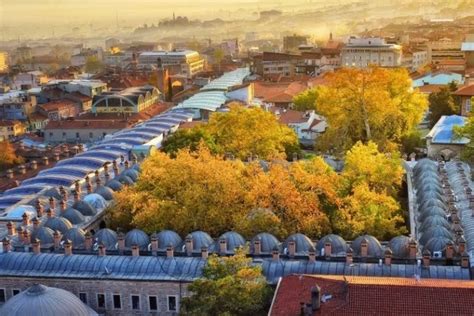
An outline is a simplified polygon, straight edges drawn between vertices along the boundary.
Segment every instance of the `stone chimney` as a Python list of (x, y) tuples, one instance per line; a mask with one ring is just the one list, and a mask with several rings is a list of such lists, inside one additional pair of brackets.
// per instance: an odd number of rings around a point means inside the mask
[(361, 242), (361, 247), (360, 251), (361, 255), (362, 258), (366, 258), (368, 255), (368, 242), (366, 238), (363, 238)]
[(466, 248), (466, 242), (465, 238), (461, 236), (458, 240), (458, 251), (461, 255), (462, 254), (465, 252)]
[(468, 268), (470, 267), (469, 260), (469, 254), (467, 252), (463, 252), (461, 256), (461, 267), (464, 268)]
[(227, 242), (226, 238), (221, 238), (219, 241), (219, 251), (221, 255), (222, 253), (222, 255), (227, 253)]
[(272, 251), (272, 260), (275, 261), (279, 261), (280, 259), (280, 255), (279, 250), (276, 246)]
[(55, 217), (55, 213), (54, 209), (50, 209), (52, 208), (48, 209), (46, 212), (47, 216), (47, 218), (51, 218)]
[(261, 254), (261, 241), (259, 237), (258, 239), (254, 240), (253, 244), (254, 248), (253, 254), (257, 256)]
[(112, 161), (112, 166), (114, 173), (115, 176), (117, 176), (119, 172), (118, 165), (117, 166), (117, 161), (115, 160)]
[(88, 230), (85, 235), (84, 247), (86, 251), (90, 251), (92, 250), (93, 242), (92, 236), (90, 232)]
[(23, 232), (23, 242), (25, 245), (29, 245), (31, 241), (31, 234), (29, 230), (28, 229), (24, 229)]
[(6, 175), (8, 179), (13, 179), (14, 177), (14, 171), (12, 169), (8, 169), (6, 172)]
[(78, 145), (79, 152), (83, 152), (84, 150), (84, 146), (82, 143)]
[(159, 247), (157, 235), (156, 234), (152, 234), (151, 239), (151, 248), (152, 254), (153, 256), (157, 256), (158, 251)]
[(9, 239), (6, 237), (2, 240), (3, 252), (10, 252), (11, 250), (11, 244), (10, 239)]
[(415, 239), (413, 238), (411, 238), (409, 242), (409, 258), (412, 259), (416, 259), (417, 253), (417, 243)]
[(11, 221), (9, 221), (6, 226), (7, 226), (8, 235), (11, 236), (15, 235), (16, 233), (16, 225)]
[(19, 226), (17, 230), (17, 234), (18, 240), (19, 241), (23, 243), (24, 242), (23, 227), (21, 226)]
[(64, 247), (64, 253), (67, 257), (68, 256), (72, 255), (72, 242), (70, 240), (66, 240), (63, 245)]
[(331, 242), (326, 242), (324, 246), (324, 251), (326, 259), (329, 260), (331, 256), (332, 252), (332, 246)]
[(32, 170), (37, 170), (38, 166), (38, 162), (36, 160), (32, 160), (34, 161), (31, 161), (30, 166)]
[(102, 242), (98, 247), (98, 256), (102, 256), (100, 257), (106, 256), (106, 247)]
[(61, 242), (61, 235), (59, 231), (57, 230), (55, 230), (53, 234), (54, 245), (54, 249), (57, 250), (60, 248)]
[(321, 299), (321, 288), (317, 285), (311, 288), (311, 310), (314, 312), (320, 309)]
[(454, 246), (452, 241), (448, 241), (446, 245), (446, 259), (448, 260), (452, 260), (454, 256)]
[(49, 165), (49, 158), (47, 156), (43, 156), (42, 161), (44, 166), (45, 164), (45, 166)]
[(81, 185), (79, 180), (77, 180), (74, 182), (75, 190), (78, 194), (79, 196), (82, 190)]
[(429, 268), (430, 265), (431, 253), (428, 249), (425, 249), (423, 252), (423, 267), (428, 268)]
[(124, 254), (123, 253), (125, 249), (125, 237), (123, 233), (121, 232), (119, 232), (118, 237), (118, 249), (120, 254)]
[(347, 251), (346, 252), (346, 264), (350, 265), (351, 264), (353, 263), (353, 249), (349, 247)]
[(208, 247), (202, 247), (201, 250), (201, 256), (203, 259), (207, 259), (209, 255)]
[(23, 165), (19, 165), (18, 168), (18, 172), (21, 176), (22, 175), (26, 174), (26, 169), (25, 165), (21, 164)]
[(78, 191), (76, 190), (73, 192), (74, 202), (76, 202), (80, 201), (80, 195)]
[(39, 220), (36, 216), (35, 219), (34, 217), (32, 221), (33, 227), (34, 231), (35, 230), (39, 228), (40, 221)]
[(54, 152), (53, 157), (54, 157), (54, 161), (56, 161), (56, 162), (60, 160), (60, 153), (58, 152)]
[(87, 182), (86, 185), (86, 189), (88, 194), (91, 194), (92, 192), (92, 184), (89, 182)]
[(49, 200), (49, 204), (50, 210), (54, 211), (56, 208), (56, 203), (54, 198), (52, 197), (50, 197)]
[(59, 204), (60, 204), (60, 206), (61, 214), (62, 214), (66, 211), (67, 207), (67, 205), (65, 201), (63, 200), (61, 200)]
[(137, 257), (139, 256), (139, 249), (138, 245), (134, 244), (134, 246), (133, 244), (131, 248), (132, 252), (132, 256)]
[(169, 258), (173, 258), (174, 256), (174, 249), (172, 245), (171, 244), (167, 246), (166, 251), (166, 257)]
[(296, 253), (296, 244), (295, 240), (290, 240), (288, 243), (288, 253), (289, 257), (294, 257)]
[(40, 201), (38, 199), (36, 202), (36, 207), (35, 205), (37, 216), (38, 217), (42, 217), (44, 213), (44, 209)]
[(384, 256), (385, 261), (385, 265), (390, 266), (392, 262), (392, 258), (393, 254), (392, 250), (389, 248), (388, 247), (385, 251)]
[(185, 243), (186, 253), (188, 256), (192, 256), (193, 248), (193, 239), (191, 235), (188, 235), (185, 240)]
[(32, 249), (34, 254), (40, 254), (41, 252), (40, 244), (40, 240), (36, 238), (32, 241)]
[(124, 163), (124, 165), (125, 169), (129, 169), (129, 167), (130, 165), (128, 160), (127, 159)]
[(312, 263), (316, 262), (316, 252), (314, 248), (315, 247), (311, 247), (309, 250), (308, 255), (308, 259), (310, 263)]

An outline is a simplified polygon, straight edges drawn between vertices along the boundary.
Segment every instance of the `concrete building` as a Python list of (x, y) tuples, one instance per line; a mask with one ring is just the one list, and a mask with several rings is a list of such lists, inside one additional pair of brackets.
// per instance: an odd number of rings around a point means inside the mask
[(75, 142), (88, 143), (95, 142), (104, 139), (105, 135), (110, 135), (123, 129), (131, 127), (131, 123), (118, 117), (116, 120), (73, 120), (49, 121), (44, 130), (44, 138), (46, 143), (77, 143)]
[(13, 120), (0, 120), (0, 141), (11, 139), (15, 137), (19, 136), (25, 133), (26, 131), (25, 125), (19, 121)]
[(159, 60), (161, 65), (170, 70), (171, 74), (180, 74), (189, 78), (193, 77), (204, 70), (204, 60), (198, 52), (189, 50), (175, 50), (171, 51), (160, 51), (142, 52), (138, 58), (138, 66), (158, 66)]
[(302, 45), (307, 45), (308, 43), (308, 37), (306, 36), (302, 36), (295, 34), (292, 35), (283, 37), (283, 51), (286, 52), (293, 52), (298, 51), (298, 48)]
[[(458, 63), (464, 64), (464, 53), (461, 49), (462, 44), (460, 41), (452, 40), (448, 38), (442, 38), (436, 41), (430, 41), (427, 45), (429, 56), (429, 58), (433, 64), (442, 66), (451, 68), (447, 70), (462, 70), (465, 68), (459, 68)], [(453, 66), (448, 64), (455, 64)], [(452, 68), (454, 67), (457, 69)]]
[(24, 73), (20, 73), (14, 76), (13, 83), (13, 89), (23, 90), (27, 90), (32, 88), (36, 88), (40, 87), (48, 82), (48, 77), (43, 72), (39, 71), (32, 71)]
[(352, 67), (365, 68), (371, 65), (374, 65), (384, 67), (398, 67), (402, 65), (402, 53), (401, 46), (393, 44), (387, 44), (383, 38), (350, 38), (348, 42), (344, 48), (342, 48), (341, 57), (341, 65), (344, 67)]
[(466, 84), (465, 85), (460, 87), (454, 94), (455, 95), (459, 97), (461, 101), (461, 115), (466, 116), (470, 115), (472, 111), (472, 108), (474, 104), (473, 99), (474, 101), (474, 83), (470, 82), (470, 80), (466, 80)]
[(254, 57), (254, 63), (253, 67), (254, 72), (266, 78), (269, 77), (280, 76), (289, 77), (295, 75), (296, 71), (296, 66), (301, 57), (300, 55), (296, 54), (277, 53), (271, 52), (264, 52), (263, 54)]
[(69, 93), (78, 92), (91, 98), (97, 95), (99, 95), (106, 91), (107, 91), (107, 84), (99, 80), (76, 79), (74, 80), (51, 80), (45, 85), (45, 89), (52, 89), (56, 88), (61, 90), (64, 92)]
[(160, 101), (160, 91), (152, 86), (148, 85), (146, 86), (129, 88), (119, 91), (115, 91), (105, 92), (100, 95), (94, 96), (92, 103), (92, 113), (138, 113), (145, 110)]
[(457, 126), (462, 127), (466, 122), (466, 117), (455, 115), (450, 116), (442, 116), (440, 119), (431, 130), (426, 137), (427, 152), (428, 158), (437, 159), (450, 160), (456, 158), (460, 158), (461, 152), (465, 145), (471, 142), (465, 138), (456, 138), (454, 132), (454, 127)]
[(8, 72), (9, 66), (9, 60), (8, 53), (6, 52), (0, 51), (0, 73), (4, 73)]

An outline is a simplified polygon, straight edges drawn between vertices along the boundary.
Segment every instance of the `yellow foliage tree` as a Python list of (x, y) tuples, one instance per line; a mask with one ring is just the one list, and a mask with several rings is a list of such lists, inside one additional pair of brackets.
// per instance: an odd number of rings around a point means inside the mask
[(2, 141), (0, 141), (0, 168), (3, 169), (12, 167), (23, 162), (23, 158), (17, 156), (14, 148), (10, 142), (6, 140)]
[(421, 121), (428, 106), (426, 97), (411, 87), (411, 81), (406, 70), (402, 69), (390, 69), (374, 67), (366, 69), (358, 69), (352, 68), (342, 69), (326, 76), (328, 84), (319, 88), (318, 95), (318, 112), (327, 118), (329, 126), (323, 137), (317, 141), (319, 145), (323, 150), (334, 149), (339, 153), (349, 149), (358, 141), (366, 142), (373, 141), (384, 151), (392, 151), (396, 149), (404, 135), (412, 131)]

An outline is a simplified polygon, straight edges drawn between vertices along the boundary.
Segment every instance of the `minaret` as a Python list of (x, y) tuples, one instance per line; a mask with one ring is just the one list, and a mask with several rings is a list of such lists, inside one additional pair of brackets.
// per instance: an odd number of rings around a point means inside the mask
[(173, 13), (173, 21), (175, 21), (176, 20), (175, 13), (174, 11)]
[(329, 41), (333, 41), (333, 34), (331, 31), (330, 34)]

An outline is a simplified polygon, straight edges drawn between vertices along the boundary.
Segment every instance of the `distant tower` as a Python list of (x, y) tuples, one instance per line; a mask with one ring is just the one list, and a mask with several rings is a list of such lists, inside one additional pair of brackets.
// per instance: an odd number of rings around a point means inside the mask
[(175, 21), (176, 20), (175, 13), (174, 11), (173, 13), (173, 21)]
[(330, 34), (329, 40), (332, 41), (333, 39), (333, 34), (331, 31)]

